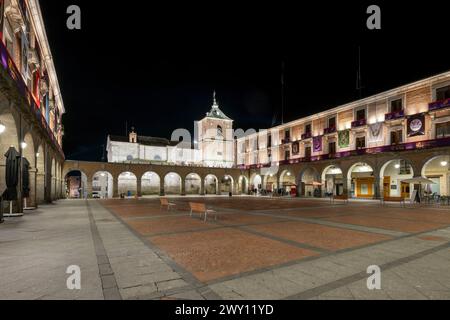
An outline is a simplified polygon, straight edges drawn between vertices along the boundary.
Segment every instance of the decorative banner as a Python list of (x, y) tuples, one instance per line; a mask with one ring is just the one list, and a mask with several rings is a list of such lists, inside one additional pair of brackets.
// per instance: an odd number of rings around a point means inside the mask
[(313, 137), (313, 152), (321, 152), (322, 150), (322, 136), (316, 136), (318, 137)]
[(292, 147), (292, 154), (294, 155), (298, 155), (299, 153), (299, 142), (297, 141), (295, 142), (293, 142)]
[(338, 136), (338, 143), (340, 148), (345, 148), (349, 147), (350, 143), (350, 130), (345, 130), (343, 131), (339, 131)]
[(407, 126), (408, 137), (420, 136), (425, 135), (425, 115), (423, 114), (418, 114), (408, 117)]
[(382, 132), (383, 124), (384, 123), (381, 122), (370, 125), (369, 124), (368, 133), (369, 131), (368, 138), (368, 142), (378, 142), (383, 141), (383, 137)]

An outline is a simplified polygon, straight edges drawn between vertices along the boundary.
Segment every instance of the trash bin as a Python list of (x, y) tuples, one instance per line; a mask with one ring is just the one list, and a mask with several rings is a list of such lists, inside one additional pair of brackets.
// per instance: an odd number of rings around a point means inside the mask
[(232, 197), (232, 192), (229, 192), (229, 197)]

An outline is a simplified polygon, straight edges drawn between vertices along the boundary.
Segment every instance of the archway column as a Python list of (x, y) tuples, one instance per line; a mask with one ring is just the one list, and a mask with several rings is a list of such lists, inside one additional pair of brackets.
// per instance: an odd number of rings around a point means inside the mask
[(160, 180), (160, 193), (159, 191), (160, 196), (164, 196), (165, 195), (164, 182), (164, 180), (166, 179), (162, 178)]
[(119, 196), (119, 191), (118, 176), (113, 176), (113, 198), (118, 198)]
[(200, 191), (200, 195), (204, 196), (205, 194), (205, 182), (206, 184), (205, 178), (202, 178), (201, 176)]
[[(86, 180), (85, 190), (87, 198), (92, 198), (93, 189), (93, 185), (92, 181), (93, 177), (91, 176), (87, 176), (87, 182)], [(83, 199), (85, 195), (82, 195)]]
[(185, 196), (186, 194), (186, 187), (185, 183), (186, 183), (184, 178), (180, 177), (181, 185), (181, 196)]
[(45, 172), (42, 172), (36, 171), (36, 191), (37, 189), (36, 196), (36, 203), (37, 205), (45, 203)]
[(142, 197), (142, 178), (139, 176), (136, 177), (137, 185), (137, 197)]
[(27, 207), (37, 207), (37, 191), (36, 193), (37, 187), (37, 168), (33, 168), (29, 170), (30, 192), (29, 198), (27, 198)]

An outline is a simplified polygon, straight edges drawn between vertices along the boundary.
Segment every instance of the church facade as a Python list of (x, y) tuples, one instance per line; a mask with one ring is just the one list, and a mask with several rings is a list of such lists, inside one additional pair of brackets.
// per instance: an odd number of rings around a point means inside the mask
[(235, 165), (234, 156), (233, 121), (223, 113), (218, 104), (214, 92), (214, 100), (211, 109), (203, 119), (194, 123), (195, 138), (193, 142), (189, 141), (172, 141), (165, 138), (142, 136), (138, 135), (133, 128), (128, 137), (111, 135), (108, 136), (106, 149), (108, 156), (108, 162), (113, 163), (157, 164), (227, 168), (231, 168)]

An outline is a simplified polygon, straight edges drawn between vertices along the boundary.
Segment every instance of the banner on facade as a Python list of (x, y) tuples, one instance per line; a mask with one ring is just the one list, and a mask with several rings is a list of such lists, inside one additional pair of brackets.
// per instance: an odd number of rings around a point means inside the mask
[(383, 125), (380, 121), (379, 123), (377, 123), (369, 125), (368, 136), (368, 142), (378, 142), (383, 141), (383, 135), (382, 133)]
[(316, 152), (321, 152), (322, 150), (322, 136), (316, 136), (318, 137), (313, 137), (313, 151)]
[(300, 146), (298, 141), (297, 141), (293, 143), (292, 146), (292, 154), (294, 155), (298, 155), (300, 151)]
[(408, 137), (420, 136), (425, 135), (425, 115), (423, 114), (418, 114), (408, 117), (407, 123), (408, 127), (407, 129)]
[(345, 148), (349, 147), (350, 143), (350, 130), (342, 130), (344, 131), (339, 131), (338, 136), (338, 143), (340, 148)]
[(0, 39), (3, 40), (3, 36), (4, 18), (4, 6), (5, 0), (0, 0)]

